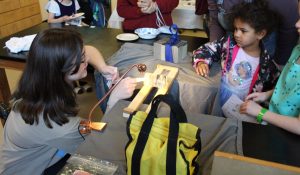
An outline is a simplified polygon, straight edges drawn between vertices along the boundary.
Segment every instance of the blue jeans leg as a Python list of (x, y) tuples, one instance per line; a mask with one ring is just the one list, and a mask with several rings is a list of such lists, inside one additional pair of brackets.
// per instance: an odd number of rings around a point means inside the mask
[[(102, 74), (100, 72), (96, 71), (94, 73), (96, 91), (96, 95), (99, 100), (108, 92), (109, 88), (107, 85), (107, 81), (103, 75), (102, 77)], [(100, 103), (100, 107), (103, 113), (105, 113), (107, 107), (107, 103), (109, 98), (108, 96), (102, 103), (101, 105)]]

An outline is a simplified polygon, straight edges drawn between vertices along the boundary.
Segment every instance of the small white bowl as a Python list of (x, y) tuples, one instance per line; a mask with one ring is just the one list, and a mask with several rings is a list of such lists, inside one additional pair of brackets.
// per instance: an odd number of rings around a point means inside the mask
[(139, 37), (143, 39), (152, 39), (156, 37), (160, 32), (158, 29), (152, 28), (139, 28), (134, 31), (137, 35), (138, 34)]

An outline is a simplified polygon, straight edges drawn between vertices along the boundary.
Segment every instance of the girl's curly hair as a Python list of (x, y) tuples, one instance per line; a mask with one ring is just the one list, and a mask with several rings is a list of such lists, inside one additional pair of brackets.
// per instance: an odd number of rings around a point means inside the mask
[(254, 28), (256, 32), (259, 32), (263, 30), (266, 30), (267, 34), (271, 33), (273, 30), (277, 28), (280, 23), (281, 18), (279, 14), (269, 8), (268, 3), (264, 0), (254, 0), (251, 2), (243, 2), (232, 7), (230, 17), (229, 15), (230, 22), (233, 26), (234, 19), (239, 19), (247, 23), (252, 27)]

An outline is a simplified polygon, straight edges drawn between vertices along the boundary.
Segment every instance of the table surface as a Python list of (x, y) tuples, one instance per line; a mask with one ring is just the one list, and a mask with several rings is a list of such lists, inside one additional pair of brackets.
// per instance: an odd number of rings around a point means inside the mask
[[(87, 26), (80, 27), (74, 26), (66, 26), (62, 24), (49, 24), (44, 22), (40, 24), (24, 30), (15, 34), (1, 39), (0, 42), (0, 83), (0, 101), (8, 102), (11, 95), (8, 83), (6, 74), (4, 69), (10, 69), (23, 70), (29, 52), (22, 52), (15, 54), (10, 52), (5, 46), (5, 42), (9, 40), (12, 37), (22, 37), (28, 35), (36, 34), (41, 31), (50, 28), (60, 28), (65, 27), (74, 29), (81, 33), (84, 43), (84, 44), (91, 45), (95, 47), (100, 50), (105, 59), (107, 59), (115, 53), (125, 42), (116, 40), (116, 36), (124, 32), (118, 29), (102, 28), (91, 28)], [(188, 41), (188, 51), (192, 51), (198, 47), (202, 44), (208, 41), (208, 39), (204, 38), (185, 36), (180, 36), (181, 39)], [(132, 42), (153, 45), (153, 42), (160, 39), (164, 37), (170, 37), (170, 35), (159, 35), (156, 39), (147, 40), (139, 39)]]
[[(12, 37), (22, 37), (28, 35), (35, 34), (43, 30), (50, 28), (61, 28), (63, 27), (72, 28), (78, 31), (82, 36), (83, 40), (85, 44), (93, 46), (100, 50), (105, 59), (109, 57), (115, 53), (120, 47), (124, 42), (116, 39), (116, 35), (123, 33), (123, 31), (119, 29), (103, 28), (91, 28), (87, 26), (78, 27), (76, 26), (67, 26), (60, 24), (49, 24), (45, 22), (15, 34), (1, 39), (0, 42), (0, 48), (0, 59), (6, 59), (18, 61), (25, 62), (28, 52), (21, 52), (16, 54), (10, 53), (8, 49), (4, 48), (5, 46), (5, 42), (9, 40)], [(209, 40), (205, 38), (186, 36), (180, 36), (181, 39), (188, 41), (188, 51), (193, 51), (202, 44)], [(158, 40), (164, 37), (168, 37), (171, 35), (166, 35), (160, 34), (157, 38), (148, 40), (140, 39), (132, 42), (153, 45), (154, 41)]]

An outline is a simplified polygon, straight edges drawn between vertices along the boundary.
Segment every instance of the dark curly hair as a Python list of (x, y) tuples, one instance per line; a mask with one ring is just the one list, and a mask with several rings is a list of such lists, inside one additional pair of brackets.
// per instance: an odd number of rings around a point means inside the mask
[(229, 17), (230, 21), (232, 25), (232, 29), (234, 29), (233, 25), (235, 19), (239, 19), (247, 23), (253, 28), (254, 28), (256, 32), (260, 32), (266, 29), (267, 35), (269, 34), (277, 28), (280, 22), (281, 18), (278, 13), (270, 9), (269, 8), (268, 3), (264, 0), (254, 0), (251, 2), (243, 2), (232, 7), (230, 16)]
[(30, 48), (26, 66), (18, 85), (17, 89), (13, 95), (13, 99), (16, 103), (13, 107), (13, 111), (19, 111), (25, 123), (32, 125), (39, 122), (39, 116), (42, 116), (47, 127), (52, 128), (50, 119), (57, 124), (62, 125), (68, 122), (68, 117), (76, 116), (78, 112), (76, 100), (76, 94), (73, 92), (72, 85), (65, 80), (66, 74), (70, 73), (73, 70), (77, 71), (81, 63), (83, 51), (83, 42), (79, 33), (72, 29), (58, 28), (52, 28), (40, 32), (35, 38)]

